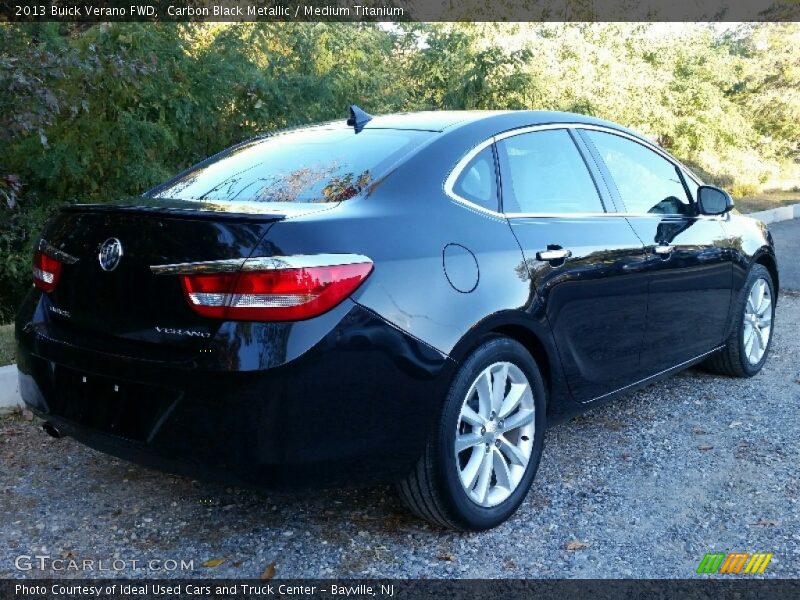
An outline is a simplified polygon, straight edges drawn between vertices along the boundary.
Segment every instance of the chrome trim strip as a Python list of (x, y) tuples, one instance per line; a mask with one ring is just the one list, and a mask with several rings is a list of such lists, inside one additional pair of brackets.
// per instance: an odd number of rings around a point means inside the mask
[(79, 261), (79, 258), (72, 255), (54, 246), (44, 239), (40, 239), (36, 249), (66, 264), (74, 264)]
[(571, 129), (583, 127), (583, 125), (578, 123), (553, 123), (549, 124), (544, 124), (540, 125), (526, 126), (505, 131), (494, 135), (494, 140), (498, 141), (519, 135), (532, 132), (539, 131), (557, 129)]
[(601, 213), (595, 212), (555, 213), (521, 213), (511, 212), (504, 215), (508, 218), (562, 218), (566, 219), (573, 218), (606, 217), (623, 217), (627, 215), (624, 213)]
[[(617, 129), (600, 125), (577, 123), (554, 123), (516, 128), (499, 133), (479, 143), (467, 152), (456, 164), (447, 176), (443, 186), (445, 194), (453, 200), (467, 207), (497, 218), (535, 217), (552, 218), (588, 217), (605, 216), (640, 217), (657, 217), (680, 216), (649, 213), (600, 212), (588, 213), (504, 213), (487, 209), (472, 202), (456, 194), (453, 190), (456, 181), (468, 163), (481, 151), (488, 146), (501, 140), (527, 133), (546, 130), (559, 129), (584, 129), (601, 131), (627, 138), (652, 150), (686, 173), (699, 185), (703, 185), (702, 181), (689, 169), (679, 161), (651, 142)], [(699, 215), (692, 218), (710, 217), (706, 215)]]
[(205, 261), (201, 262), (169, 264), (161, 265), (151, 265), (150, 269), (153, 273), (158, 275), (165, 274), (193, 274), (206, 272), (213, 273), (236, 272), (240, 270), (245, 260), (246, 259), (231, 259), (229, 260)]
[(609, 396), (646, 382), (669, 372), (699, 360), (725, 347), (723, 345), (715, 348), (707, 352), (668, 368), (649, 376), (615, 390), (580, 403), (582, 404), (586, 404), (597, 401)]
[(269, 257), (253, 257), (245, 259), (233, 259), (159, 265), (151, 265), (150, 270), (157, 275), (212, 273), (219, 273), (243, 271), (256, 271), (286, 269), (295, 269), (316, 267), (337, 266), (353, 264), (372, 263), (371, 259), (363, 255), (355, 254), (318, 254), (312, 255), (275, 256)]
[(567, 218), (610, 217), (639, 218), (658, 218), (662, 220), (666, 218), (684, 218), (708, 220), (723, 220), (719, 216), (705, 215), (687, 215), (673, 214), (651, 213), (636, 213), (614, 212), (605, 213), (579, 212), (573, 213), (505, 213), (506, 218)]
[(570, 250), (561, 248), (563, 249), (557, 249), (541, 251), (537, 252), (536, 255), (537, 260), (541, 261), (545, 261), (564, 260), (571, 257), (572, 253)]

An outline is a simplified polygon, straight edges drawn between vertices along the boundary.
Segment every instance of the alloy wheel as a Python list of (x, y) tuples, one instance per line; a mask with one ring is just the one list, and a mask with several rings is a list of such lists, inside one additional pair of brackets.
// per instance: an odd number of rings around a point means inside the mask
[(520, 368), (509, 362), (497, 362), (482, 370), (470, 387), (463, 402), (456, 431), (454, 451), (460, 481), (464, 490), (473, 502), (483, 507), (495, 506), (506, 500), (518, 486), (524, 475), (531, 457), (535, 428), (535, 408), (531, 386), (527, 378)]
[(758, 278), (754, 283), (748, 295), (744, 313), (743, 341), (745, 353), (751, 365), (757, 365), (763, 357), (770, 339), (772, 324), (772, 301), (770, 288), (768, 282), (763, 278)]

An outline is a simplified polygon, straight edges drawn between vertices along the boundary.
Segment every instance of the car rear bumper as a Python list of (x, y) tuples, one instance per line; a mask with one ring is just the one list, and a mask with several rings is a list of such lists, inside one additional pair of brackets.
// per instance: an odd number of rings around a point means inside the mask
[[(452, 360), (350, 301), (341, 318), (331, 331), (297, 358), (275, 367), (248, 371), (205, 369), (196, 362), (135, 359), (73, 344), (68, 334), (51, 335), (48, 323), (17, 319), (19, 389), (26, 404), (38, 415), (54, 424), (63, 433), (98, 450), (158, 469), (205, 479), (272, 488), (374, 484), (391, 481), (403, 476), (421, 454), (455, 366)], [(264, 352), (283, 352), (286, 341), (264, 341)]]

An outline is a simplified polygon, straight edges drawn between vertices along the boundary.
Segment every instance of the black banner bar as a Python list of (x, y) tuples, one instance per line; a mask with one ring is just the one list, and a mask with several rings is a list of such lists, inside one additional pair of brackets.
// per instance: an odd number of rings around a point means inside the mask
[(508, 21), (528, 22), (539, 21), (654, 21), (677, 22), (800, 21), (800, 2), (796, 0), (692, 0), (685, 2), (670, 0), (276, 0), (155, 0), (148, 2), (123, 0), (0, 0), (0, 21), (24, 22), (205, 21), (213, 22), (246, 21), (334, 21), (347, 22), (370, 21), (385, 22), (408, 21), (471, 21), (475, 22)]
[(249, 600), (276, 598), (287, 600), (412, 600), (428, 598), (462, 600), (535, 600), (575, 598), (590, 598), (594, 600), (673, 600), (735, 598), (742, 600), (768, 599), (773, 600), (795, 599), (800, 595), (800, 580), (753, 580), (739, 575), (728, 578), (679, 580), (603, 580), (589, 579), (567, 580), (229, 580), (43, 580), (0, 580), (0, 597), (4, 600), (70, 600), (165, 599), (188, 600), (221, 599)]

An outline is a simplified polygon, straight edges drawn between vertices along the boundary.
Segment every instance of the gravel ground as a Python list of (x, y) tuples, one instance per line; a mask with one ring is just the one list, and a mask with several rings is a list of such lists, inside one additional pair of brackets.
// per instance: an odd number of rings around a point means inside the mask
[[(761, 375), (749, 380), (728, 379), (693, 369), (549, 430), (539, 473), (532, 491), (515, 518), (497, 529), (483, 534), (456, 534), (430, 528), (408, 516), (388, 488), (278, 495), (220, 487), (155, 472), (109, 458), (69, 440), (51, 440), (20, 414), (0, 420), (0, 578), (24, 575), (14, 569), (15, 556), (39, 554), (78, 560), (127, 560), (124, 577), (171, 575), (132, 568), (131, 560), (194, 560), (194, 571), (171, 574), (195, 577), (258, 577), (266, 571), (279, 577), (690, 577), (706, 551), (774, 552), (766, 577), (800, 577), (800, 378), (798, 324), (800, 320), (800, 294), (780, 297), (773, 354)], [(79, 577), (83, 572), (28, 571), (31, 576)], [(97, 564), (90, 576), (112, 576)]]

